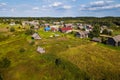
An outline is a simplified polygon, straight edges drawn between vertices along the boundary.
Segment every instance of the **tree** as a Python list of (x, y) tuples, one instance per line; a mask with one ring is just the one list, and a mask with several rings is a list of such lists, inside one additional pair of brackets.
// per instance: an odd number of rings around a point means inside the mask
[(99, 37), (100, 35), (100, 27), (97, 25), (95, 25), (95, 26), (91, 32), (90, 31), (89, 37), (91, 38), (95, 37)]
[(112, 35), (112, 31), (108, 31), (107, 29), (104, 29), (102, 33), (102, 34), (111, 35)]
[(108, 34), (108, 30), (106, 29), (104, 29), (102, 33), (103, 34), (109, 35)]

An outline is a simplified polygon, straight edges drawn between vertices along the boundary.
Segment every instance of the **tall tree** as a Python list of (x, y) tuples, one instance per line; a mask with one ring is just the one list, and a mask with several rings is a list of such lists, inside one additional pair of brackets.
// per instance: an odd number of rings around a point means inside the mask
[(100, 35), (100, 26), (99, 25), (95, 25), (92, 31), (90, 32), (89, 37), (91, 38), (95, 37), (99, 37)]

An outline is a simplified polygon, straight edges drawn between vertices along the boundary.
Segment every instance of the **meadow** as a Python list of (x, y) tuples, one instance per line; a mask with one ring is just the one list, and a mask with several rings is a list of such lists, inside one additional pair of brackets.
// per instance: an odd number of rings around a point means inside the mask
[[(5, 68), (1, 67), (0, 68), (0, 74), (1, 80), (51, 80), (119, 80), (120, 78), (120, 47), (114, 47), (103, 45), (99, 43), (89, 41), (89, 39), (85, 39), (75, 38), (73, 34), (63, 34), (59, 32), (46, 32), (41, 28), (38, 32), (42, 39), (40, 40), (35, 40), (31, 39), (31, 35), (26, 35), (25, 32), (16, 28), (19, 31), (12, 32), (6, 31), (8, 32), (2, 32), (0, 33), (8, 35), (6, 39), (0, 41), (0, 62), (3, 58), (7, 58), (10, 62), (10, 66)], [(36, 50), (38, 46), (40, 46), (44, 48), (46, 52), (47, 53), (41, 54), (36, 51)], [(55, 34), (59, 34), (61, 36), (57, 37), (50, 37), (50, 36)], [(31, 45), (31, 42), (35, 42), (33, 43)]]

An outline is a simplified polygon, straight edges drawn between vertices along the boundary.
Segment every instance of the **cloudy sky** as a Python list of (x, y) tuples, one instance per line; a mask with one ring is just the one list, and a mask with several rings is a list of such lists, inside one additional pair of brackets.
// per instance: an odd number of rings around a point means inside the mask
[(68, 17), (85, 16), (94, 16), (98, 17), (111, 16), (120, 16), (120, 0), (0, 0), (0, 16), (5, 17), (3, 16), (18, 17)]

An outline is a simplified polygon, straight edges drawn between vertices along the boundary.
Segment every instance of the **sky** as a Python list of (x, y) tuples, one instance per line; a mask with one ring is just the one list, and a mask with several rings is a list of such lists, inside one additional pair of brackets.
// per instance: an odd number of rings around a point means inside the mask
[(90, 16), (97, 17), (114, 16), (120, 16), (120, 0), (0, 0), (0, 16), (3, 17), (73, 17)]

